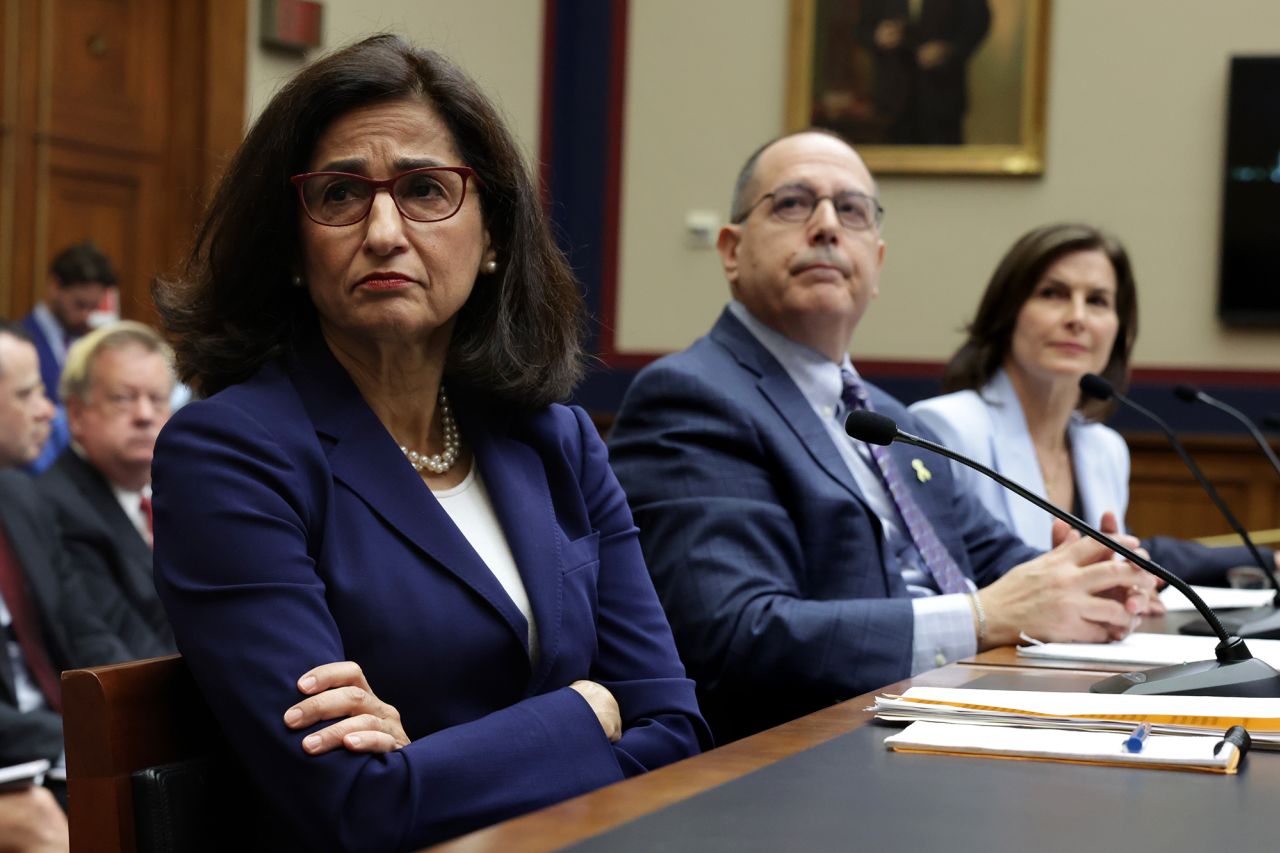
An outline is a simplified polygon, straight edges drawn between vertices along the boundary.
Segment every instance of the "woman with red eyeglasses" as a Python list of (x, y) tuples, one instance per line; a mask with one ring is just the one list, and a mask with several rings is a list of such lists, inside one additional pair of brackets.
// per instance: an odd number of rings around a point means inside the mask
[(221, 726), (273, 812), (271, 847), (390, 850), (416, 848), (697, 753), (710, 740), (644, 565), (630, 513), (594, 428), (582, 410), (558, 405), (581, 375), (583, 310), (576, 282), (551, 237), (538, 196), (510, 134), (476, 84), (441, 56), (380, 35), (338, 52), (304, 69), (265, 109), (222, 179), (181, 279), (157, 287), (157, 303), (175, 342), (181, 375), (206, 398), (183, 408), (160, 436), (154, 466), (156, 579), (183, 654)]

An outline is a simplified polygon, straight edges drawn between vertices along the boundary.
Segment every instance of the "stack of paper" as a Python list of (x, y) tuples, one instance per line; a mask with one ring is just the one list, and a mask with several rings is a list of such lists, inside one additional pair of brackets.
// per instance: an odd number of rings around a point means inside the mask
[(1232, 774), (1236, 773), (1241, 754), (1234, 744), (1223, 742), (1220, 737), (1193, 735), (1152, 735), (1147, 737), (1138, 753), (1125, 748), (1125, 738), (1120, 733), (1066, 729), (1022, 728), (919, 721), (885, 740), (885, 746), (900, 752), (1046, 760), (1072, 763), (1107, 764), (1156, 769), (1177, 769)]
[[(1093, 663), (1123, 664), (1144, 667), (1169, 665), (1215, 658), (1216, 637), (1207, 637), (1169, 634), (1134, 633), (1122, 640), (1104, 644), (1072, 643), (1046, 643), (1018, 648), (1019, 657)], [(1265, 640), (1249, 639), (1248, 647), (1253, 656), (1280, 669), (1280, 640)]]
[[(1192, 586), (1193, 590), (1199, 594), (1210, 608), (1216, 611), (1226, 609), (1257, 608), (1267, 606), (1275, 599), (1275, 592), (1270, 589), (1240, 589), (1221, 587)], [(1176, 588), (1167, 587), (1159, 593), (1162, 603), (1169, 612), (1189, 611), (1195, 609), (1190, 600)]]
[(1130, 732), (1138, 722), (1151, 722), (1153, 735), (1168, 734), (1221, 736), (1231, 725), (1242, 725), (1249, 731), (1255, 748), (1280, 749), (1280, 699), (1195, 696), (1143, 696), (1111, 694), (981, 690), (977, 689), (913, 687), (900, 696), (877, 696), (874, 708), (878, 719), (908, 722), (919, 720), (988, 725), (1087, 731)]

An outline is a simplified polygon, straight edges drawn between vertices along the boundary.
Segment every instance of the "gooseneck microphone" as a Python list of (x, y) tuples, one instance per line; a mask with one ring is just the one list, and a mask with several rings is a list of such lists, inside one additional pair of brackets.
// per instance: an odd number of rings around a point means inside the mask
[(1091, 685), (1091, 692), (1157, 695), (1214, 695), (1219, 696), (1280, 697), (1280, 673), (1265, 662), (1253, 657), (1241, 637), (1229, 635), (1216, 615), (1190, 586), (1169, 571), (1132, 551), (1073, 515), (1060, 509), (1017, 483), (981, 464), (943, 446), (900, 430), (892, 419), (875, 412), (855, 409), (845, 420), (845, 430), (852, 438), (886, 446), (895, 441), (919, 447), (967, 466), (988, 477), (1147, 571), (1161, 578), (1185, 594), (1213, 630), (1219, 641), (1215, 649), (1215, 660), (1191, 662), (1110, 677)]
[[(1273, 608), (1280, 608), (1280, 582), (1278, 582), (1272, 565), (1268, 565), (1242, 525), (1201, 471), (1167, 423), (1157, 415), (1115, 390), (1109, 381), (1095, 374), (1085, 374), (1080, 381), (1080, 388), (1086, 395), (1101, 400), (1115, 399), (1124, 405), (1140, 413), (1159, 426), (1178, 455), (1236, 534), (1240, 536), (1259, 569), (1264, 573), (1276, 594), (1273, 600)], [(1243, 637), (1280, 637), (1280, 609), (1276, 609), (1260, 619), (1233, 625), (1233, 630)], [(1199, 624), (1183, 625), (1182, 633), (1205, 633)]]
[(1280, 475), (1280, 462), (1269, 443), (1255, 424), (1244, 413), (1232, 406), (1196, 388), (1186, 385), (1179, 385), (1174, 388), (1173, 394), (1179, 399), (1189, 404), (1201, 402), (1220, 410), (1232, 417), (1244, 426), (1258, 445), (1278, 475)]

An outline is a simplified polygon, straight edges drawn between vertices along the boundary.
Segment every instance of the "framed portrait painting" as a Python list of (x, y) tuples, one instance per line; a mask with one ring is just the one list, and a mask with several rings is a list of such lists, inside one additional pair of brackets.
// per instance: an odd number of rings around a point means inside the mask
[(855, 145), (873, 171), (879, 174), (1042, 174), (1044, 166), (1045, 71), (1050, 0), (791, 0), (791, 20), (787, 120), (790, 131), (818, 125), (840, 133)]

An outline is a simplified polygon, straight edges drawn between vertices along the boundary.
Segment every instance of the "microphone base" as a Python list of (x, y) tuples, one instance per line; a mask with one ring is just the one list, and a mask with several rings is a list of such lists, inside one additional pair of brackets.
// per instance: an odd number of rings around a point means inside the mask
[(1090, 688), (1090, 692), (1099, 693), (1142, 695), (1199, 695), (1268, 698), (1280, 698), (1280, 673), (1265, 662), (1256, 658), (1248, 658), (1244, 660), (1221, 662), (1216, 660), (1200, 661), (1117, 675), (1095, 683)]
[[(1228, 634), (1245, 639), (1280, 639), (1280, 609), (1273, 607), (1262, 607), (1231, 617), (1221, 618), (1222, 625)], [(1204, 620), (1197, 620), (1183, 624), (1178, 631), (1183, 634), (1199, 636), (1215, 636), (1216, 634)]]

